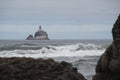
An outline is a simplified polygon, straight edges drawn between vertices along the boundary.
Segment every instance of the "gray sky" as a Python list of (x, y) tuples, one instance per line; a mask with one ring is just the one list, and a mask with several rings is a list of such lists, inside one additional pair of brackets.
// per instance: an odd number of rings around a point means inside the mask
[(117, 17), (120, 13), (120, 0), (0, 0), (0, 39), (24, 39), (30, 34), (34, 34), (37, 30), (39, 25), (41, 25), (42, 26), (44, 30), (48, 32), (50, 39), (111, 39), (111, 33), (110, 33), (114, 23)]

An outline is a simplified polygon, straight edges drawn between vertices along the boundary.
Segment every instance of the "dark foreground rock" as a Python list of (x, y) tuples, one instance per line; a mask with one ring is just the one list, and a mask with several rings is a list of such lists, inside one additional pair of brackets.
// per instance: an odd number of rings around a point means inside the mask
[(107, 48), (105, 52), (101, 57), (97, 64), (96, 69), (96, 74), (97, 75), (93, 76), (93, 80), (120, 80), (120, 16), (119, 14), (117, 21), (116, 21), (112, 30), (113, 40), (112, 44)]
[(83, 76), (79, 73), (78, 74), (77, 68), (71, 67), (73, 66), (69, 63), (62, 61), (64, 62), (58, 63), (60, 62), (55, 62), (54, 60), (50, 59), (45, 60), (41, 59), (25, 58), (0, 58), (0, 80), (85, 80)]

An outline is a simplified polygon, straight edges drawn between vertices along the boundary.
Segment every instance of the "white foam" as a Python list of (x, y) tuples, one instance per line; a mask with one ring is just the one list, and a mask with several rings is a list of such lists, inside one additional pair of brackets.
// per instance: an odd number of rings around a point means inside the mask
[(54, 57), (76, 57), (74, 56), (78, 57), (91, 56), (97, 56), (101, 55), (104, 51), (105, 50), (100, 47), (102, 46), (91, 44), (76, 44), (72, 45), (58, 46), (52, 46), (42, 47), (41, 49), (37, 50), (18, 50), (2, 51), (0, 53), (0, 57), (27, 57), (40, 58), (49, 57), (47, 58)]

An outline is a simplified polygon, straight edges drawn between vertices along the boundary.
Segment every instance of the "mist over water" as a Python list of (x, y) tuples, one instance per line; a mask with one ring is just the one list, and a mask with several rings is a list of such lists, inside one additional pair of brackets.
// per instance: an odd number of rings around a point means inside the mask
[(91, 80), (93, 75), (95, 74), (95, 67), (100, 56), (110, 44), (111, 42), (111, 40), (45, 40), (41, 41), (37, 40), (0, 40), (0, 57), (24, 57), (41, 58), (52, 58), (57, 61), (66, 61), (72, 63), (74, 67), (77, 67), (79, 72), (83, 74), (88, 80)]

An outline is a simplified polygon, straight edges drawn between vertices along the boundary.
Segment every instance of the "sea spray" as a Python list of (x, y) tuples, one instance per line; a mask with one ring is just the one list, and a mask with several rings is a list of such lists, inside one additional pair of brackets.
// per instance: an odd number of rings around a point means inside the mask
[[(23, 45), (20, 49), (20, 47), (18, 48), (17, 46), (16, 48), (14, 47), (15, 50), (11, 49), (13, 50), (10, 50), (11, 48), (7, 50), (6, 49), (2, 51), (0, 51), (0, 57), (29, 57), (36, 58), (40, 58), (49, 57), (47, 58), (54, 57), (72, 57), (77, 56), (81, 57), (88, 56), (97, 56), (101, 55), (104, 51), (105, 47), (104, 47), (101, 45), (90, 44), (86, 44), (78, 43), (79, 44), (70, 45), (56, 46), (50, 45), (42, 47), (37, 48), (39, 47), (38, 46), (33, 48), (33, 50), (29, 44), (28, 48), (26, 50), (21, 48), (24, 48)], [(25, 47), (26, 49), (26, 46)]]

